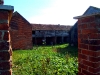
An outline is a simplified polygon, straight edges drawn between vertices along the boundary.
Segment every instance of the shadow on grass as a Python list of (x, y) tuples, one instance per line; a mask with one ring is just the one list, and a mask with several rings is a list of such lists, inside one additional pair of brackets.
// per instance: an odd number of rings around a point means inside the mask
[(78, 57), (78, 47), (76, 46), (72, 46), (68, 45), (68, 46), (62, 48), (60, 47), (57, 48), (57, 52), (64, 55), (68, 54), (69, 55), (73, 57)]

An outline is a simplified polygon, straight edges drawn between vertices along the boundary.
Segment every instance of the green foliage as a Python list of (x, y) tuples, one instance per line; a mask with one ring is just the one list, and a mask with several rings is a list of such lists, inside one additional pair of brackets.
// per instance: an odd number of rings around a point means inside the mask
[(34, 47), (33, 50), (21, 50), (13, 51), (13, 75), (77, 75), (78, 71), (77, 53), (77, 48), (73, 47), (71, 47), (67, 44), (62, 44), (64, 45), (57, 45), (53, 47), (49, 46), (44, 46)]

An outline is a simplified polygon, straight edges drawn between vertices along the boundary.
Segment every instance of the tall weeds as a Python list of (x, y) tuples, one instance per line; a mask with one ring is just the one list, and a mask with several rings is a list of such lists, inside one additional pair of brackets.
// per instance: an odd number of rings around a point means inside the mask
[[(43, 46), (43, 47), (41, 46), (37, 48), (35, 48), (32, 50), (18, 50), (13, 52), (13, 75), (77, 75), (78, 71), (77, 53), (77, 48), (75, 47), (67, 47), (70, 45), (66, 44), (62, 44), (64, 45), (58, 45), (54, 47), (48, 46)], [(68, 50), (69, 49), (71, 50)]]

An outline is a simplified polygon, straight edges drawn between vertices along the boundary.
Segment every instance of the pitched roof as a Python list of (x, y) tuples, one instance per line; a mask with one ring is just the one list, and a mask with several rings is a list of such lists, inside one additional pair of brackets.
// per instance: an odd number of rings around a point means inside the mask
[[(100, 13), (100, 8), (95, 7), (93, 6), (89, 6), (87, 10), (84, 12), (82, 16), (85, 15), (83, 16), (87, 15), (90, 15), (98, 13)], [(70, 31), (74, 29), (75, 27), (77, 30), (77, 21), (73, 26)]]
[[(70, 30), (69, 32), (70, 34), (70, 41), (73, 40), (74, 40), (75, 43), (77, 43), (77, 37), (74, 37), (78, 35), (77, 31), (77, 27), (78, 23), (76, 22)], [(100, 13), (100, 8), (94, 7), (95, 6), (90, 6), (83, 14), (82, 16), (92, 15), (95, 14)]]
[(12, 16), (10, 23), (11, 29), (19, 30), (18, 29), (18, 23), (16, 23), (20, 20), (17, 19), (21, 18), (27, 25), (31, 26), (29, 22), (21, 15), (16, 11), (15, 11)]
[(93, 14), (100, 13), (100, 8), (94, 7), (95, 6), (90, 6), (84, 13), (83, 15), (89, 15)]
[(69, 26), (62, 25), (58, 25), (48, 24), (31, 24), (32, 26), (32, 30), (70, 30), (71, 26), (67, 25)]

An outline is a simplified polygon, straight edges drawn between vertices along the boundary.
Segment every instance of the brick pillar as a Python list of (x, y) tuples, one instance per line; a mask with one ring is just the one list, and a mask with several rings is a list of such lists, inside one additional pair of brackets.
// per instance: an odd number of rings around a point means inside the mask
[(3, 5), (4, 4), (4, 0), (0, 0), (0, 4)]
[(78, 68), (79, 72), (78, 75), (100, 75), (100, 16), (98, 15), (87, 15), (89, 16), (85, 16), (75, 17), (78, 18), (78, 63), (79, 67)]
[(12, 14), (13, 8), (12, 6), (2, 5), (0, 5), (0, 75), (12, 75), (11, 66), (12, 66), (12, 62), (11, 55), (12, 57), (12, 52), (10, 44), (10, 39), (9, 26), (9, 22)]

